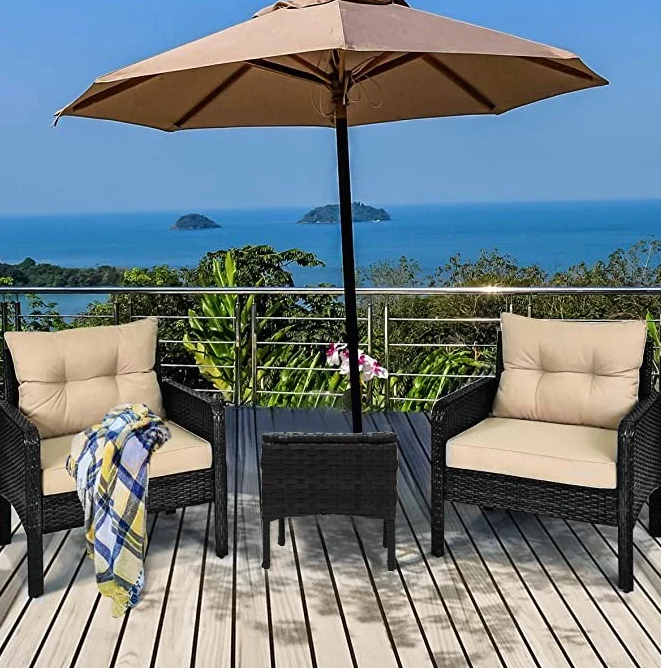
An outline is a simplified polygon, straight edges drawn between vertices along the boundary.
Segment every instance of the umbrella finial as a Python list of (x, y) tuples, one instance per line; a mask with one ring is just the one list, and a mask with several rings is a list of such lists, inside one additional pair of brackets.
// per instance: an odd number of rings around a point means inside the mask
[[(253, 18), (255, 18), (268, 14), (280, 9), (300, 9), (325, 4), (336, 1), (337, 0), (279, 0), (273, 4), (266, 7), (254, 14)], [(346, 0), (344, 1), (353, 2), (359, 4), (364, 4), (383, 5), (394, 4), (406, 7), (410, 7), (405, 0)]]

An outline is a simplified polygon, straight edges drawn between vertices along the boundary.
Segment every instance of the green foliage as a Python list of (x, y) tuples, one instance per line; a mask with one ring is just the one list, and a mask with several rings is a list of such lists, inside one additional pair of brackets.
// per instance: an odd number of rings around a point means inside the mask
[(431, 407), (431, 402), (456, 389), (466, 382), (467, 377), (487, 374), (491, 369), (490, 363), (480, 358), (480, 352), (466, 347), (447, 350), (434, 349), (416, 356), (403, 368), (398, 370), (397, 374), (421, 374), (416, 376), (408, 375), (395, 375), (391, 388), (393, 395), (405, 399), (395, 405), (399, 410), (408, 411), (424, 410)]
[(10, 278), (14, 286), (47, 287), (81, 287), (117, 285), (121, 278), (122, 270), (111, 266), (100, 266), (92, 268), (72, 268), (62, 267), (50, 264), (40, 264), (31, 258), (27, 258), (20, 263), (14, 265), (0, 262), (0, 278)]
[[(329, 375), (328, 371), (320, 371), (325, 361), (323, 350), (304, 342), (312, 340), (306, 316), (319, 317), (318, 312), (328, 312), (329, 305), (326, 301), (310, 303), (288, 303), (286, 298), (269, 299), (265, 309), (255, 310), (254, 335), (257, 343), (254, 347), (251, 337), (254, 294), (242, 300), (238, 295), (221, 293), (200, 296), (200, 313), (192, 308), (189, 312), (190, 331), (185, 335), (185, 346), (192, 354), (204, 377), (229, 399), (235, 398), (236, 362), (238, 367), (241, 401), (245, 403), (253, 401), (253, 387), (255, 379), (258, 388), (269, 392), (258, 397), (263, 405), (276, 405), (285, 398), (289, 405), (315, 405), (339, 384), (339, 377), (331, 381), (330, 388), (326, 387)], [(238, 272), (234, 251), (228, 251), (221, 259), (215, 253), (210, 266), (206, 265), (203, 271), (210, 272), (214, 287), (236, 287)], [(291, 275), (280, 274), (282, 265), (272, 265), (274, 254), (271, 250), (262, 256), (271, 268), (270, 276), (279, 275), (280, 281), (289, 283)], [(254, 283), (255, 287), (264, 286), (266, 278), (264, 273)], [(240, 336), (237, 346), (235, 322), (238, 318)], [(253, 364), (256, 365), (256, 378), (253, 380)], [(253, 266), (247, 267), (248, 272), (255, 269), (253, 256)], [(305, 393), (314, 393), (311, 398)]]
[[(241, 401), (253, 402), (251, 312), (255, 305), (255, 323), (258, 402), (264, 405), (293, 406), (340, 405), (334, 395), (346, 389), (346, 379), (325, 366), (323, 343), (342, 340), (344, 308), (340, 299), (322, 295), (302, 297), (285, 293), (240, 298), (235, 295), (117, 295), (111, 301), (91, 303), (85, 317), (66, 323), (57, 313), (56, 303), (28, 297), (25, 327), (40, 330), (108, 323), (116, 308), (123, 323), (131, 316), (159, 315), (161, 338), (175, 343), (165, 343), (162, 361), (169, 365), (165, 372), (192, 386), (219, 390), (231, 398), (234, 389), (235, 345), (234, 317), (238, 310), (240, 327), (239, 354)], [(507, 309), (539, 317), (600, 319), (647, 318), (649, 335), (661, 346), (658, 323), (661, 298), (642, 295), (601, 296), (589, 295), (514, 297), (453, 295), (377, 297), (359, 300), (359, 315), (364, 319), (371, 303), (372, 321), (372, 354), (385, 364), (384, 312), (387, 304), (390, 316), (388, 365), (391, 396), (401, 399), (392, 405), (403, 410), (428, 409), (434, 399), (455, 389), (472, 377), (486, 374), (493, 370), (493, 347), (500, 313)], [(483, 251), (473, 261), (455, 254), (432, 275), (424, 275), (418, 263), (403, 257), (397, 262), (382, 261), (359, 273), (361, 284), (390, 287), (463, 286), (644, 286), (661, 284), (661, 240), (650, 239), (610, 254), (606, 259), (590, 264), (583, 262), (551, 275), (536, 265), (522, 266), (512, 257), (497, 250)], [(120, 284), (129, 287), (255, 286), (294, 287), (293, 266), (313, 267), (323, 264), (315, 255), (294, 248), (280, 252), (269, 246), (261, 245), (220, 250), (206, 255), (194, 269), (175, 269), (170, 267), (136, 268), (120, 273)], [(370, 386), (371, 406), (384, 408), (386, 381), (376, 380)], [(0, 265), (0, 276), (4, 267), (23, 267), (22, 271), (36, 271), (33, 267), (48, 267), (28, 260), (20, 265)], [(361, 338), (366, 340), (366, 322), (361, 322)], [(4, 275), (0, 284), (15, 278)], [(432, 347), (440, 343), (453, 345), (449, 347)], [(654, 356), (658, 367), (659, 349)], [(418, 348), (407, 344), (426, 344)]]
[[(653, 359), (657, 374), (661, 369), (661, 336), (659, 330), (658, 320), (655, 320), (651, 313), (647, 312), (646, 317), (648, 336), (653, 343), (654, 347)], [(657, 382), (658, 384), (658, 377)]]

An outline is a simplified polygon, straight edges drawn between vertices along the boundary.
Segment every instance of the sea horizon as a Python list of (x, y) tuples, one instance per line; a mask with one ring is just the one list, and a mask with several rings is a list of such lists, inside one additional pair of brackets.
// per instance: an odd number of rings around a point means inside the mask
[[(397, 207), (427, 207), (499, 205), (538, 204), (608, 203), (639, 202), (661, 203), (661, 197), (628, 197), (584, 198), (524, 198), (504, 200), (488, 199), (466, 200), (468, 199), (434, 201), (400, 202), (369, 201), (354, 196), (353, 202), (361, 202), (378, 208)], [(0, 225), (4, 221), (21, 218), (36, 218), (58, 216), (82, 217), (87, 216), (137, 214), (160, 214), (181, 211), (196, 213), (195, 206), (189, 207), (165, 208), (107, 209), (85, 210), (68, 210), (52, 212), (36, 211), (0, 211)], [(304, 213), (317, 207), (336, 204), (338, 202), (327, 202), (323, 204), (316, 203), (290, 204), (270, 204), (246, 206), (226, 206), (200, 207), (200, 210), (222, 212), (247, 211), (300, 210)]]

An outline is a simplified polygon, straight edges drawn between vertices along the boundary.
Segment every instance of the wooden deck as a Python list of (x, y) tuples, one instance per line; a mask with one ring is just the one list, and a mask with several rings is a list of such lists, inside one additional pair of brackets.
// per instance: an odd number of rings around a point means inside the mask
[(397, 521), (398, 567), (393, 573), (386, 570), (380, 523), (357, 518), (325, 517), (290, 520), (285, 548), (273, 541), (271, 571), (261, 569), (259, 498), (259, 436), (266, 431), (347, 430), (347, 418), (335, 412), (249, 409), (231, 410), (228, 425), (230, 555), (222, 560), (215, 558), (209, 506), (151, 518), (146, 588), (140, 606), (119, 620), (111, 619), (107, 602), (97, 595), (90, 561), (86, 560), (81, 529), (48, 536), (45, 547), (46, 594), (35, 601), (27, 597), (25, 536), (18, 525), (12, 543), (0, 552), (0, 667), (146, 667), (344, 668), (501, 667), (538, 668), (605, 666), (655, 668), (661, 665), (661, 546), (640, 524), (636, 527), (635, 592), (625, 595), (617, 590), (616, 532), (609, 528), (454, 504), (447, 507), (447, 556), (431, 559), (428, 494), (430, 427), (425, 415), (388, 413), (368, 416), (368, 429), (398, 431), (401, 444), (400, 502)]

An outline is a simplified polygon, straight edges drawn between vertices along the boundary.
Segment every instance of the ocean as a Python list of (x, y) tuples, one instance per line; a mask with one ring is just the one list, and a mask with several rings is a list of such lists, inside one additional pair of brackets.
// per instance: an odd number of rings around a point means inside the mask
[[(661, 234), (661, 200), (621, 201), (411, 205), (384, 205), (391, 214), (392, 221), (355, 224), (356, 261), (361, 268), (381, 260), (396, 260), (402, 256), (416, 260), (424, 273), (431, 273), (458, 252), (465, 258), (475, 258), (481, 249), (498, 249), (511, 255), (521, 263), (536, 263), (550, 271), (562, 269), (582, 260), (589, 262), (604, 258), (617, 247), (626, 247), (639, 240)], [(339, 224), (301, 225), (295, 223), (306, 211), (306, 206), (294, 209), (210, 210), (34, 216), (0, 216), (0, 261), (14, 263), (29, 256), (38, 261), (73, 267), (86, 267), (106, 264), (129, 268), (168, 264), (174, 266), (194, 266), (207, 251), (249, 244), (269, 244), (279, 250), (298, 248), (315, 253), (326, 263), (325, 267), (294, 270), (296, 284), (302, 286), (321, 282), (341, 285), (341, 253)], [(219, 230), (179, 231), (169, 229), (180, 215), (192, 212), (205, 214), (222, 225)]]

